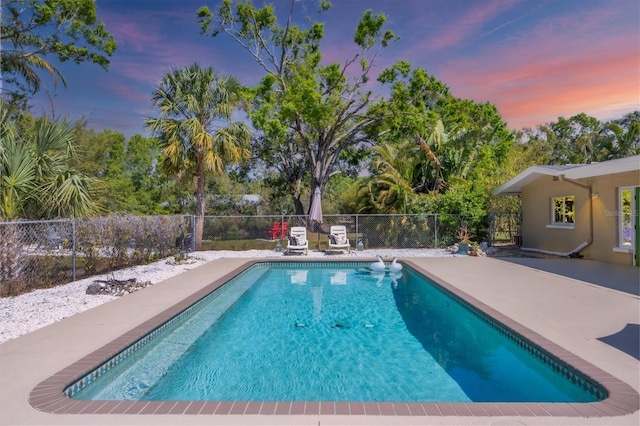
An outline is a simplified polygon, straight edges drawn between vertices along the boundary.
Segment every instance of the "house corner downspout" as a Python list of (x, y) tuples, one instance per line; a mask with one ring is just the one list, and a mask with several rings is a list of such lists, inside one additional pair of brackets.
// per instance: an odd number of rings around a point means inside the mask
[(559, 175), (559, 180), (567, 182), (588, 190), (589, 194), (588, 196), (589, 200), (589, 238), (572, 250), (568, 252), (557, 252), (531, 248), (521, 248), (522, 250), (542, 253), (566, 257), (570, 257), (578, 253), (593, 243), (593, 206), (592, 187), (589, 185), (585, 185), (573, 180), (565, 178), (565, 175)]
[(561, 180), (575, 185), (588, 190), (589, 210), (589, 236), (588, 240), (584, 242), (573, 250), (574, 251), (569, 252), (569, 257), (573, 254), (577, 254), (585, 248), (592, 244), (593, 240), (593, 194), (591, 185), (587, 185), (583, 184), (571, 179), (567, 179), (563, 174), (559, 176), (560, 181)]

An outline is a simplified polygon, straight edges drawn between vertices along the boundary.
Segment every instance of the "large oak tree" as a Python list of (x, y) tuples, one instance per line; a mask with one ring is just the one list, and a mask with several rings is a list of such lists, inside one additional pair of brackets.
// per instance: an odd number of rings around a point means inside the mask
[[(315, 21), (305, 29), (293, 23), (294, 10), (301, 2), (290, 0), (288, 14), (281, 24), (272, 5), (256, 8), (249, 0), (235, 3), (231, 0), (224, 0), (219, 8), (213, 11), (204, 6), (197, 12), (203, 33), (215, 36), (222, 34), (229, 36), (249, 53), (266, 73), (255, 91), (251, 116), (254, 125), (264, 136), (263, 141), (274, 146), (270, 151), (282, 151), (287, 170), (295, 170), (294, 160), (310, 166), (310, 194), (318, 187), (322, 193), (342, 154), (369, 139), (363, 130), (381, 118), (370, 112), (368, 107), (374, 102), (374, 94), (367, 85), (375, 58), (395, 37), (391, 31), (384, 29), (386, 16), (366, 11), (355, 29), (353, 39), (356, 51), (351, 58), (342, 63), (323, 61), (320, 43), (324, 36), (324, 25)], [(304, 214), (299, 189), (294, 195), (296, 214)], [(331, 7), (327, 1), (320, 1), (321, 12)], [(291, 173), (290, 180), (302, 179), (300, 173)], [(291, 182), (292, 187), (299, 188), (297, 182)], [(299, 161), (301, 153), (304, 159)]]

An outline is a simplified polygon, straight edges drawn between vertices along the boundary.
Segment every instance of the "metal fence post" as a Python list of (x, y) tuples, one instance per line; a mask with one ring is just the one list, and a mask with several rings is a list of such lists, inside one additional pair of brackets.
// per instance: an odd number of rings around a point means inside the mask
[[(190, 215), (190, 220), (191, 236), (191, 242), (190, 240), (191, 247), (191, 251), (195, 253), (195, 243), (196, 239), (195, 230), (196, 232), (195, 225), (195, 215)], [(204, 216), (203, 218), (203, 222), (202, 224), (204, 229)]]
[(356, 240), (356, 244), (359, 238), (359, 218), (357, 213), (355, 216), (355, 224)]
[(496, 215), (493, 213), (489, 213), (489, 219), (488, 217), (489, 225), (489, 246), (494, 246), (495, 244), (495, 240), (496, 220)]
[(76, 282), (76, 221), (74, 218), (72, 221), (72, 280)]
[(437, 248), (439, 247), (438, 242), (438, 214), (434, 214), (434, 232), (435, 248)]

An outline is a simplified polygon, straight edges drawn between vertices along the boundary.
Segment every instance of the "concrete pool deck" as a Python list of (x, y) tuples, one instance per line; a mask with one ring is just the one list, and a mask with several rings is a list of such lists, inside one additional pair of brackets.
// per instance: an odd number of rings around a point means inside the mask
[[(462, 415), (412, 416), (312, 414), (300, 415), (264, 415), (242, 414), (210, 415), (51, 414), (34, 409), (29, 403), (29, 394), (39, 383), (93, 352), (214, 281), (222, 278), (252, 259), (220, 259), (184, 273), (144, 290), (97, 307), (0, 345), (0, 424), (82, 425), (115, 424), (148, 425), (174, 424), (285, 425), (336, 425), (489, 424), (574, 425), (640, 425), (638, 410), (630, 414), (587, 418), (538, 413), (530, 416), (468, 416)], [(499, 312), (627, 384), (637, 392), (640, 388), (640, 362), (612, 337), (629, 325), (640, 323), (640, 300), (637, 295), (618, 289), (639, 286), (639, 269), (622, 267), (606, 268), (596, 262), (581, 260), (550, 260), (554, 262), (565, 262), (566, 276), (559, 274), (563, 271), (561, 263), (554, 263), (553, 273), (540, 267), (535, 268), (501, 259), (464, 257), (443, 258), (412, 258), (408, 260)], [(576, 262), (591, 271), (589, 282), (575, 279)], [(287, 260), (283, 259), (256, 259), (261, 260)]]

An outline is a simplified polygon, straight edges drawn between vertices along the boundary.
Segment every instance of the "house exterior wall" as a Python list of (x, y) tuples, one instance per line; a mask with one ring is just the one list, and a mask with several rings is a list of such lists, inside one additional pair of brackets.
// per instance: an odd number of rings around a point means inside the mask
[[(592, 240), (591, 244), (580, 252), (585, 258), (625, 265), (633, 265), (633, 253), (614, 252), (614, 248), (618, 246), (618, 187), (640, 185), (640, 171), (629, 172), (582, 179), (574, 181), (582, 185), (591, 186), (591, 191), (599, 196), (591, 198), (589, 189), (568, 181), (554, 180), (552, 176), (544, 176), (522, 188), (522, 247), (560, 253), (567, 253), (573, 251), (584, 242)], [(552, 197), (575, 195), (575, 218), (573, 227), (552, 227)], [(591, 211), (593, 211), (593, 236), (591, 236)]]
[(624, 265), (633, 265), (633, 253), (614, 252), (614, 248), (618, 246), (619, 224), (619, 211), (618, 188), (625, 187), (640, 186), (640, 171), (603, 176), (593, 179), (593, 192), (599, 195), (593, 199), (594, 243), (589, 249), (589, 258)]
[[(522, 247), (561, 253), (569, 253), (589, 238), (590, 229), (589, 218), (589, 190), (566, 181), (554, 181), (552, 176), (543, 176), (522, 189)], [(573, 227), (552, 227), (552, 197), (574, 196), (575, 219)]]

